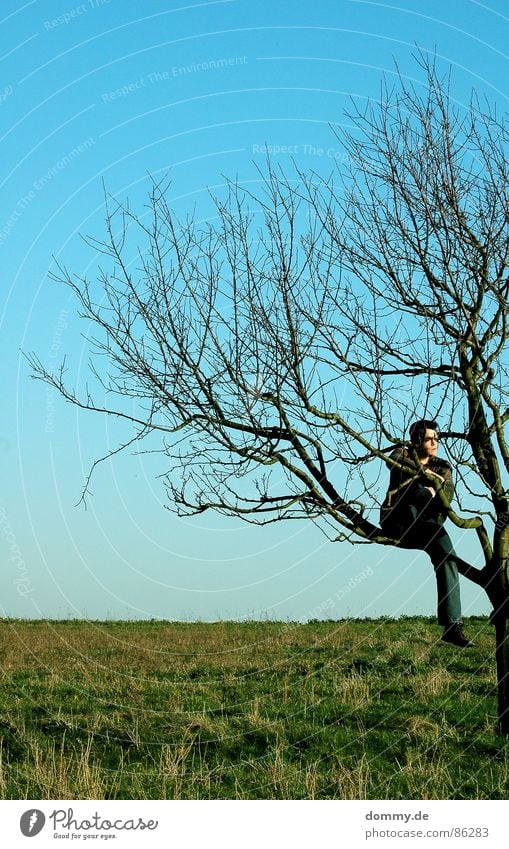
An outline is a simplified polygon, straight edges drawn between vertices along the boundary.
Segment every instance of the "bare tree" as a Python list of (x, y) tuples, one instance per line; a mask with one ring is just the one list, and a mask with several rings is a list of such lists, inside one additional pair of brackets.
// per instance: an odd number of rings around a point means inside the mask
[(483, 568), (462, 567), (466, 577), (484, 587), (493, 604), (499, 688), (499, 727), (509, 733), (508, 558), (509, 554), (508, 447), (504, 430), (509, 418), (507, 363), (509, 268), (509, 183), (506, 124), (473, 97), (467, 109), (456, 106), (435, 65), (420, 58), (427, 84), (416, 87), (399, 76), (393, 90), (384, 83), (379, 100), (350, 116), (354, 129), (343, 136), (349, 162), (330, 178), (297, 172), (291, 180), (268, 166), (256, 196), (231, 183), (225, 198), (215, 200), (217, 216), (211, 224), (199, 225), (192, 217), (180, 223), (168, 205), (166, 186), (153, 184), (148, 214), (138, 217), (125, 205), (107, 201), (107, 240), (90, 244), (105, 256), (108, 266), (94, 284), (61, 268), (57, 277), (74, 291), (84, 316), (97, 330), (89, 366), (105, 400), (72, 390), (61, 372), (50, 372), (36, 356), (31, 358), (35, 376), (51, 383), (71, 404), (128, 420), (133, 426), (132, 437), (117, 450), (155, 435), (167, 465), (164, 477), (170, 504), (184, 514), (213, 509), (257, 523), (306, 518), (316, 520), (336, 540), (395, 545), (378, 527), (376, 517), (390, 454), (416, 415), (440, 419), (449, 457), (459, 476), (457, 511), (439, 490), (448, 517), (459, 527), (475, 530), (484, 556)]

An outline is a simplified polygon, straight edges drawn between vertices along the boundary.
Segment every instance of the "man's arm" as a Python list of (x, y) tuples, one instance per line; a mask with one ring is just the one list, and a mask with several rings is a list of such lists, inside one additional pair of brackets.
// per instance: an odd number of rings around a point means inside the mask
[(383, 505), (386, 509), (394, 507), (404, 494), (408, 486), (412, 484), (417, 476), (417, 469), (414, 476), (406, 469), (402, 466), (413, 466), (414, 464), (408, 452), (405, 448), (398, 448), (390, 455), (390, 459), (395, 463), (401, 464), (399, 466), (391, 464), (390, 471), (389, 487)]
[[(433, 468), (427, 469), (427, 474), (438, 480), (436, 486), (430, 486), (426, 488), (435, 496), (439, 490), (443, 492), (449, 504), (450, 504), (454, 496), (454, 485), (452, 475), (452, 468), (447, 461), (438, 459), (433, 462)], [(439, 521), (444, 522), (446, 518), (446, 512), (442, 503), (438, 519)]]

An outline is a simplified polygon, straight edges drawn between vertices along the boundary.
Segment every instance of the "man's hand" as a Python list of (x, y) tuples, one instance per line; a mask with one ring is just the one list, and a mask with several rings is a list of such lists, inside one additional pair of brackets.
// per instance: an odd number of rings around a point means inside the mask
[[(438, 479), (441, 483), (445, 483), (445, 479), (439, 474), (431, 470), (426, 469), (426, 475), (431, 476)], [(436, 495), (436, 489), (432, 486), (424, 486), (430, 492), (433, 497)]]

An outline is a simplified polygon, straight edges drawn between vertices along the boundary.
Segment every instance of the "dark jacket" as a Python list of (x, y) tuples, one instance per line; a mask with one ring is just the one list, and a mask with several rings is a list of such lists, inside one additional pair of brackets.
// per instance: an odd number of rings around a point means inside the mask
[[(442, 503), (438, 495), (430, 499), (427, 487), (433, 485), (422, 474), (423, 468), (420, 463), (416, 464), (407, 448), (401, 447), (394, 450), (390, 456), (395, 461), (409, 467), (415, 471), (407, 470), (391, 465), (389, 487), (380, 512), (380, 520), (382, 525), (404, 520), (409, 505), (422, 504), (424, 498), (427, 503), (426, 512), (426, 518), (432, 518), (442, 524), (445, 520), (446, 514)], [(429, 459), (426, 469), (441, 476), (445, 481), (439, 484), (450, 502), (454, 496), (454, 487), (452, 477), (452, 469), (448, 461), (437, 457)]]

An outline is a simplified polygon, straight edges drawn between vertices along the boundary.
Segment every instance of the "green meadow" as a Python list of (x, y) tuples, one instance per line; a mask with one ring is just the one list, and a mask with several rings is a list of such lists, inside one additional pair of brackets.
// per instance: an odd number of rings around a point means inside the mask
[(466, 620), (467, 632), (477, 641), (474, 649), (463, 651), (439, 642), (440, 629), (428, 618), (296, 622), (188, 623), (1, 620), (0, 761), (0, 797), (10, 799), (506, 799), (509, 788), (509, 743), (496, 732), (497, 708), (493, 629), (484, 617)]

